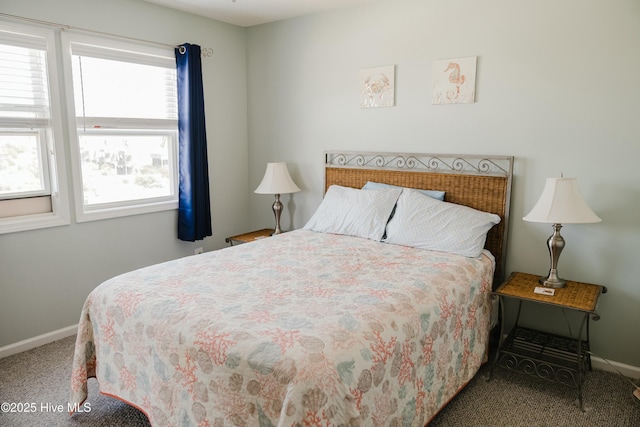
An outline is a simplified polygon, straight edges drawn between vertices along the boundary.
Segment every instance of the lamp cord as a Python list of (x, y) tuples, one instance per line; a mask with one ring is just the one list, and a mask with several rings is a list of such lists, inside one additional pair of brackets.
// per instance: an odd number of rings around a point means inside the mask
[(564, 308), (562, 308), (562, 312), (566, 321), (569, 332), (569, 338), (574, 339), (571, 327), (571, 325), (567, 316), (567, 314)]
[(596, 354), (589, 350), (588, 349), (587, 353), (592, 356), (598, 357), (603, 360), (610, 366), (623, 378), (627, 381), (633, 386), (635, 390), (634, 390), (633, 394), (639, 401), (640, 399), (640, 386), (639, 386), (633, 382), (631, 378), (628, 377), (623, 374), (607, 359), (601, 356), (596, 355)]
[[(640, 401), (640, 386), (634, 383), (630, 378), (626, 376), (616, 367), (607, 359), (594, 353), (590, 350), (585, 351), (591, 356), (597, 357), (603, 360), (619, 374), (623, 378), (631, 384), (634, 388), (633, 394), (636, 399)], [(574, 339), (572, 332), (571, 325), (567, 316), (565, 309), (561, 309), (563, 314), (569, 331), (569, 338)]]

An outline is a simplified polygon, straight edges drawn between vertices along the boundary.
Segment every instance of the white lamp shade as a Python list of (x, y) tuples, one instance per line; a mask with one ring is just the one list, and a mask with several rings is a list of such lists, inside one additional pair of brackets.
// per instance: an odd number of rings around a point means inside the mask
[(299, 187), (294, 182), (290, 176), (285, 162), (278, 162), (274, 163), (268, 163), (265, 174), (262, 181), (256, 189), (254, 193), (263, 194), (283, 194), (292, 193), (300, 191)]
[(589, 207), (583, 199), (575, 178), (547, 178), (545, 186), (541, 195), (538, 201), (531, 211), (522, 220), (533, 222), (560, 224), (579, 223), (591, 223), (600, 222), (601, 220)]

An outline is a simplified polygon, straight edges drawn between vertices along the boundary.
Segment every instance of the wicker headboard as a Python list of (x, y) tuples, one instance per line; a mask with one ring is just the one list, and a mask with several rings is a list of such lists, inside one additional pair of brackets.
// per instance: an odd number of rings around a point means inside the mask
[(404, 153), (330, 151), (325, 153), (325, 193), (330, 185), (339, 185), (347, 187), (360, 188), (368, 181), (374, 181), (412, 188), (446, 191), (445, 201), (471, 207), (475, 209), (498, 214), (501, 218), (501, 222), (489, 231), (485, 247), (492, 252), (496, 260), (496, 268), (494, 276), (494, 289), (501, 283), (505, 276), (505, 262), (513, 161), (513, 156), (451, 155)]

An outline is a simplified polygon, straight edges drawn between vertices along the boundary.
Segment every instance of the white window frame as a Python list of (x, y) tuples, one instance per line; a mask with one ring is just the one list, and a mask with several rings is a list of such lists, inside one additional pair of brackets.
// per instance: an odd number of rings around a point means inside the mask
[[(49, 148), (51, 136), (49, 136), (48, 126), (44, 125), (39, 128), (28, 128), (23, 124), (18, 125), (14, 124), (6, 123), (6, 127), (0, 127), (0, 135), (20, 135), (27, 136), (32, 135), (38, 140), (37, 153), (41, 163), (41, 173), (42, 189), (37, 190), (21, 191), (10, 193), (6, 193), (0, 196), (0, 201), (5, 200), (13, 200), (23, 198), (43, 196), (51, 196), (51, 177), (49, 165), (50, 157), (49, 159), (50, 152)], [(0, 117), (0, 124), (6, 121)], [(11, 122), (13, 119), (7, 119), (6, 122)], [(25, 122), (31, 119), (24, 119)]]
[[(105, 49), (114, 49), (114, 59), (118, 59), (121, 54), (123, 58), (127, 53), (133, 57), (144, 57), (151, 63), (175, 66), (175, 57), (172, 49), (140, 44), (80, 33), (63, 32), (62, 39), (64, 68), (70, 142), (71, 165), (75, 198), (76, 222), (82, 222), (176, 209), (178, 208), (178, 139), (177, 120), (164, 120), (165, 124), (175, 125), (175, 131), (170, 142), (169, 156), (170, 172), (172, 179), (172, 192), (171, 196), (154, 199), (147, 199), (127, 201), (88, 206), (84, 204), (84, 197), (78, 127), (79, 127), (74, 99), (73, 71), (72, 67), (73, 45), (76, 52), (85, 50), (90, 51), (94, 45)], [(111, 120), (115, 130), (127, 129), (130, 125), (127, 119), (117, 118), (113, 119), (100, 119), (102, 125)], [(89, 118), (82, 120), (88, 130), (94, 125)], [(145, 130), (154, 130), (153, 126)]]
[(48, 182), (48, 191), (39, 195), (50, 196), (51, 206), (51, 212), (11, 216), (0, 219), (0, 234), (38, 229), (70, 224), (69, 201), (65, 171), (64, 144), (62, 125), (57, 56), (55, 31), (48, 29), (28, 26), (2, 21), (2, 32), (13, 33), (13, 37), (38, 38), (42, 39), (46, 45), (47, 67), (47, 75), (49, 88), (50, 114), (49, 122), (40, 136), (46, 138), (46, 143), (41, 146), (42, 154), (43, 172), (47, 174)]

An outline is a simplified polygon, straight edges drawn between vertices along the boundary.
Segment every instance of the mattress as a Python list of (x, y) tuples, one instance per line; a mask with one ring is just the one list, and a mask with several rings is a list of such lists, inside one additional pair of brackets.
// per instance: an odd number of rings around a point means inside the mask
[(96, 376), (101, 393), (116, 397), (142, 410), (154, 426), (356, 426), (423, 426), (474, 376), (487, 354), (491, 309), (490, 296), (495, 260), (487, 250), (476, 258), (383, 243), (357, 237), (298, 230), (254, 242), (162, 263), (117, 276), (101, 284), (89, 295), (82, 310), (72, 369), (71, 402), (80, 404), (87, 398), (87, 379)]

